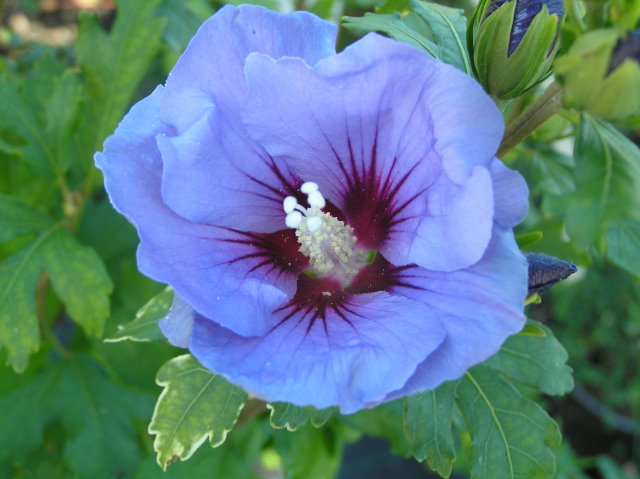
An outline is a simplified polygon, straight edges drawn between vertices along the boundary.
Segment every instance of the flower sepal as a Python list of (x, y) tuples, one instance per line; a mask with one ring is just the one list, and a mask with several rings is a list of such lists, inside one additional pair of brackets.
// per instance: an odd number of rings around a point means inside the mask
[(495, 2), (487, 1), (481, 2), (475, 15), (475, 24), (472, 39), (472, 46), (474, 67), (479, 81), (492, 96), (502, 100), (506, 100), (518, 97), (534, 87), (548, 76), (558, 47), (557, 34), (560, 19), (558, 14), (551, 12), (546, 4), (542, 4), (539, 11), (524, 30), (516, 25), (518, 1), (513, 0), (495, 7)]

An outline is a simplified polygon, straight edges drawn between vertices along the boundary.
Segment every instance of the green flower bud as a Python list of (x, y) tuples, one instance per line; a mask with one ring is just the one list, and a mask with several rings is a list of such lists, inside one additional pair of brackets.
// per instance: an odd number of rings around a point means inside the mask
[(562, 0), (482, 0), (474, 13), (473, 27), (471, 37), (474, 66), (479, 80), (488, 92), (496, 98), (504, 100), (518, 97), (536, 85), (548, 75), (558, 46), (557, 36), (560, 22), (564, 14)]
[(640, 31), (632, 32), (624, 39), (620, 39), (616, 29), (599, 29), (587, 33), (579, 37), (574, 43), (567, 54), (558, 58), (555, 65), (556, 71), (565, 88), (564, 101), (566, 106), (589, 111), (593, 115), (606, 120), (621, 120), (640, 114)]

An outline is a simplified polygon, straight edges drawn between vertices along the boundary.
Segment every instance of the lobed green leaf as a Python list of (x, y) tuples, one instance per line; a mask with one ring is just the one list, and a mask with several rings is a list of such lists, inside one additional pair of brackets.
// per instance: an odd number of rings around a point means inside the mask
[(172, 462), (178, 459), (187, 460), (207, 438), (213, 448), (223, 443), (228, 433), (234, 426), (248, 395), (241, 389), (203, 367), (190, 355), (184, 355), (172, 359), (161, 367), (156, 378), (157, 383), (164, 388), (157, 402), (149, 428), (150, 433), (156, 435), (154, 446), (160, 466), (164, 469)]
[(79, 119), (79, 112), (83, 94), (77, 73), (69, 70), (64, 72), (65, 65), (49, 55), (45, 55), (35, 63), (31, 76), (26, 78), (12, 76), (8, 75), (0, 81), (0, 96), (4, 99), (0, 105), (0, 126), (14, 133), (20, 141), (12, 149), (22, 155), (32, 171), (45, 178), (61, 177), (69, 167), (70, 159), (75, 155), (73, 134)]
[(559, 447), (561, 440), (560, 432), (557, 425), (538, 404), (524, 397), (514, 386), (484, 365), (479, 365), (468, 371), (460, 381), (457, 391), (457, 403), (462, 413), (472, 438), (471, 479), (551, 479), (555, 477), (555, 457), (550, 447)]
[(4, 285), (0, 292), (0, 347), (7, 347), (8, 356), (7, 361), (16, 372), (22, 372), (26, 369), (29, 356), (39, 348), (40, 334), (36, 315), (35, 296), (36, 285), (43, 267), (40, 250), (55, 230), (48, 230), (17, 253), (8, 258), (0, 267), (0, 284)]
[[(498, 353), (484, 363), (487, 366), (497, 370), (523, 384), (536, 388), (549, 395), (562, 395), (571, 391), (574, 386), (572, 370), (566, 363), (568, 359), (568, 354), (549, 328), (537, 321), (528, 321), (529, 328), (525, 334), (517, 334), (509, 337)], [(535, 327), (538, 331), (536, 334), (530, 334), (531, 327)], [(540, 335), (539, 330), (545, 333)]]
[(48, 272), (54, 289), (66, 307), (71, 318), (85, 329), (88, 334), (101, 335), (104, 321), (109, 314), (109, 294), (112, 288), (112, 283), (100, 258), (92, 249), (81, 245), (70, 233), (60, 228), (52, 228), (44, 232), (22, 249), (7, 259), (0, 267), (0, 283), (6, 286), (0, 292), (0, 346), (5, 346), (8, 351), (8, 363), (18, 372), (24, 371), (30, 354), (39, 348), (39, 330), (36, 312), (35, 295), (38, 280), (43, 269)]
[(109, 297), (113, 287), (111, 280), (101, 259), (92, 248), (81, 245), (70, 233), (63, 229), (57, 229), (48, 239), (42, 250), (42, 258), (54, 289), (59, 297), (65, 305), (69, 316), (89, 334), (98, 337), (102, 335), (105, 320), (109, 315), (110, 306)]
[(456, 454), (452, 431), (452, 417), (457, 381), (451, 381), (443, 384), (434, 390), (428, 391), (410, 396), (405, 399), (404, 421), (405, 435), (416, 459), (420, 461), (426, 460), (430, 468), (444, 478), (448, 478), (452, 471), (452, 465), (456, 458)]

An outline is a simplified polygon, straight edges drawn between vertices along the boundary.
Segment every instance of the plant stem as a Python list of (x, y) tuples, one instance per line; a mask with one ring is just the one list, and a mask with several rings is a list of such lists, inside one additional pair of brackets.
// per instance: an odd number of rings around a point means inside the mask
[(531, 134), (537, 128), (559, 110), (563, 91), (563, 87), (557, 82), (553, 82), (527, 109), (507, 125), (506, 131), (497, 153), (497, 157), (502, 157)]

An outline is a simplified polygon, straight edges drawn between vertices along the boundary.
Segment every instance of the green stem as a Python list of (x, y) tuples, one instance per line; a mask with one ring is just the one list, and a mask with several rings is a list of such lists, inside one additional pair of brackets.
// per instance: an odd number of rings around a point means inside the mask
[(563, 91), (563, 87), (557, 82), (553, 82), (543, 93), (540, 97), (535, 100), (528, 108), (511, 122), (507, 126), (502, 142), (498, 150), (497, 156), (502, 157), (530, 135), (536, 129), (559, 110)]

